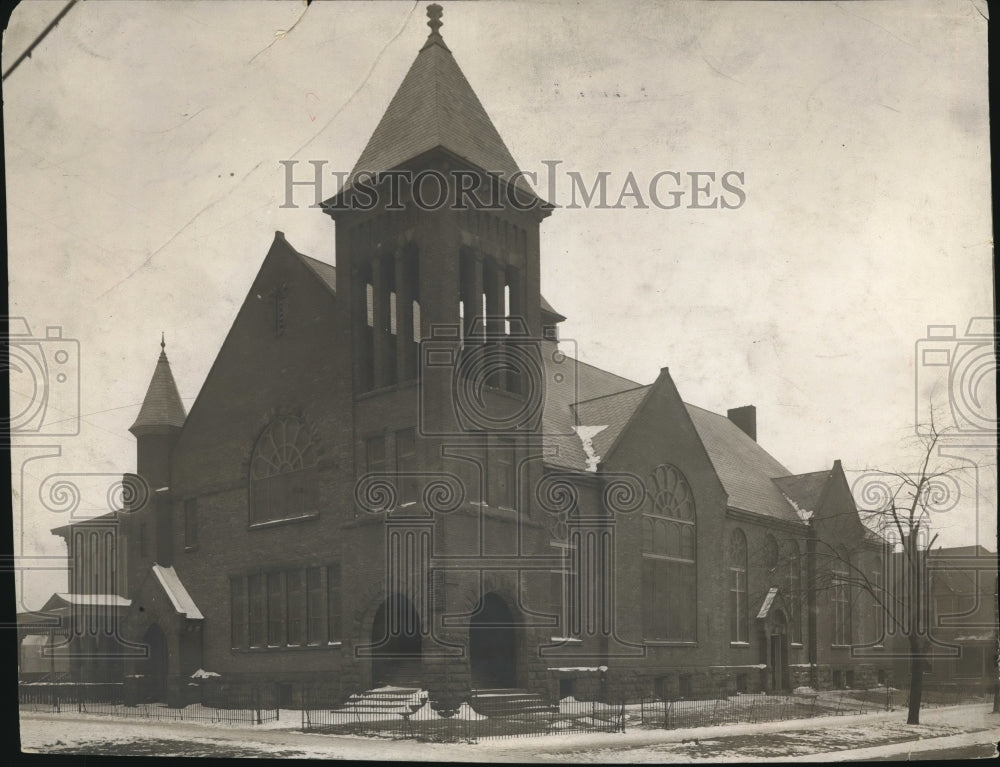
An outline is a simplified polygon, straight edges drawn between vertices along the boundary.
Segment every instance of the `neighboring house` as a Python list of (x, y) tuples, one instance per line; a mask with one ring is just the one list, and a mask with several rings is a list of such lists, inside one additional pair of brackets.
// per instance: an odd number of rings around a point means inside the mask
[(928, 668), (927, 680), (929, 684), (954, 682), (967, 689), (991, 690), (997, 679), (996, 659), (998, 650), (997, 609), (997, 554), (979, 546), (932, 549), (928, 557), (931, 609), (931, 635), (934, 645)]
[[(450, 709), (477, 689), (522, 688), (544, 695), (708, 695), (716, 692), (875, 683), (883, 671), (872, 612), (841, 573), (840, 559), (877, 571), (879, 548), (869, 543), (839, 461), (825, 471), (794, 476), (756, 441), (756, 409), (745, 405), (721, 415), (684, 403), (666, 367), (646, 386), (563, 356), (556, 341), (562, 317), (541, 297), (539, 228), (553, 207), (539, 200), (529, 209), (423, 210), (406, 201), (400, 210), (343, 205), (361, 190), (349, 187), (326, 205), (335, 226), (337, 267), (299, 253), (277, 233), (191, 410), (186, 414), (163, 350), (132, 432), (137, 440), (136, 492), (113, 518), (117, 552), (107, 573), (89, 561), (84, 522), (56, 530), (68, 540), (75, 593), (116, 593), (119, 640), (148, 648), (147, 659), (124, 653), (124, 675), (142, 681), (145, 696), (184, 701), (194, 672), (207, 670), (229, 687), (275, 683), (286, 700), (303, 687), (334, 699), (391, 681), (423, 685), (437, 708)], [(517, 173), (516, 164), (431, 19), (432, 31), (358, 161), (357, 169), (377, 173), (402, 168)], [(851, 653), (860, 638), (872, 648), (864, 655)]]

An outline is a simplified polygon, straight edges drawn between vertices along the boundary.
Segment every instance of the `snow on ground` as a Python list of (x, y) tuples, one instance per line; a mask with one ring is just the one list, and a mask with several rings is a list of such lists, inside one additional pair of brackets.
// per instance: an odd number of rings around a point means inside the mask
[(146, 721), (76, 713), (50, 714), (27, 712), (21, 713), (21, 744), (24, 751), (129, 755), (254, 756), (401, 761), (492, 761), (655, 762), (794, 759), (839, 760), (869, 758), (910, 751), (993, 742), (1000, 738), (1000, 715), (991, 714), (988, 703), (927, 710), (921, 713), (922, 725), (905, 726), (905, 711), (680, 730), (630, 730), (625, 733), (595, 733), (537, 736), (506, 739), (485, 739), (476, 744), (439, 744), (344, 735), (331, 736), (296, 731), (301, 719), (298, 711), (282, 711), (278, 722), (244, 727), (200, 721)]

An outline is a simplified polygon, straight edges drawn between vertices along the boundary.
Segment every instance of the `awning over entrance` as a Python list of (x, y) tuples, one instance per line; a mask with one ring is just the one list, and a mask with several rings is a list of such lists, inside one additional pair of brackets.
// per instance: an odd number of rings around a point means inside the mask
[(191, 620), (203, 620), (203, 615), (186, 589), (172, 566), (166, 567), (159, 565), (152, 565), (153, 572), (177, 613)]
[(759, 619), (766, 619), (769, 615), (778, 595), (778, 587), (772, 587), (769, 590), (763, 601), (759, 611), (756, 617)]

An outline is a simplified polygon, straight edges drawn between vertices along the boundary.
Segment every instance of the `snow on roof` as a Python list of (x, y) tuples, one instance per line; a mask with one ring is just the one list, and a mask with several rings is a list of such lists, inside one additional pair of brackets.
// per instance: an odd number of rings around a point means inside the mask
[(121, 596), (113, 594), (90, 594), (68, 593), (57, 593), (56, 596), (69, 604), (91, 606), (108, 606), (127, 607), (131, 604), (130, 600)]
[(172, 604), (176, 611), (190, 619), (199, 620), (204, 619), (202, 614), (187, 591), (173, 567), (164, 567), (160, 565), (153, 565), (152, 569), (158, 580), (170, 599)]
[(758, 619), (763, 619), (767, 617), (778, 591), (777, 587), (771, 587), (765, 597), (757, 616)]

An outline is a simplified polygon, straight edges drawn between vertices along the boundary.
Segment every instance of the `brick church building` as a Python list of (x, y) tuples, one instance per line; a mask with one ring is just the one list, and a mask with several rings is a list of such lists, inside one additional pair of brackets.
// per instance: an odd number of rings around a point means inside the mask
[[(813, 474), (793, 475), (757, 442), (754, 406), (713, 413), (685, 403), (666, 368), (645, 386), (570, 358), (558, 346), (560, 315), (541, 295), (540, 227), (555, 209), (516, 179), (518, 167), (441, 35), (440, 8), (428, 7), (430, 33), (356, 164), (372, 177), (349, 185), (325, 204), (337, 261), (301, 255), (278, 231), (192, 408), (186, 413), (163, 349), (134, 425), (138, 465), (125, 508), (101, 519), (56, 530), (68, 540), (74, 582), (68, 595), (109, 592), (120, 644), (139, 648), (104, 669), (142, 687), (144, 696), (184, 700), (198, 671), (221, 690), (268, 683), (294, 701), (302, 690), (332, 699), (393, 682), (420, 685), (438, 709), (451, 709), (483, 690), (516, 689), (544, 697), (685, 695), (874, 683), (881, 673), (879, 613), (849, 583), (844, 563), (878, 574), (880, 552), (861, 523), (840, 462)], [(477, 192), (501, 191), (490, 204), (420, 206), (414, 183), (390, 191), (394, 171), (468, 179)], [(95, 576), (97, 546), (109, 565)]]

